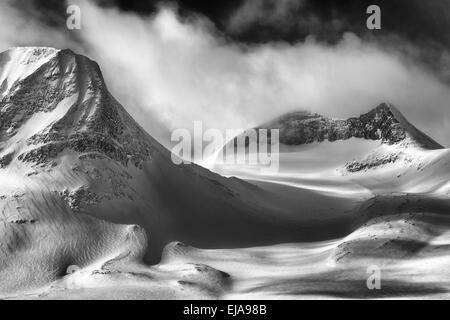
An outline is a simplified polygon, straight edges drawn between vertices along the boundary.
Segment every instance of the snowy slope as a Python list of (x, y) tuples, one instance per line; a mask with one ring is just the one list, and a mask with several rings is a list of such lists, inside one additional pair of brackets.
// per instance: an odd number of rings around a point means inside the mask
[[(281, 117), (261, 128), (280, 128), (280, 171), (271, 173), (263, 172), (259, 165), (225, 165), (218, 161), (211, 169), (227, 176), (236, 176), (268, 189), (298, 198), (301, 210), (316, 212), (326, 204), (334, 208), (334, 215), (342, 210), (337, 199), (358, 204), (349, 209), (354, 217), (352, 232), (345, 236), (332, 240), (230, 250), (202, 250), (194, 248), (175, 252), (167, 249), (164, 262), (171, 263), (201, 262), (225, 271), (237, 282), (227, 297), (251, 299), (270, 298), (280, 299), (355, 298), (448, 299), (450, 290), (448, 247), (450, 240), (450, 150), (444, 148), (409, 123), (392, 105), (384, 104), (364, 115), (346, 120), (332, 120), (313, 114), (301, 112)], [(370, 265), (379, 268), (382, 277), (380, 290), (369, 290), (366, 285)], [(362, 117), (364, 126), (350, 127), (350, 123)], [(316, 195), (328, 195), (332, 200), (327, 202), (325, 198)], [(380, 111), (388, 121), (381, 121)]]

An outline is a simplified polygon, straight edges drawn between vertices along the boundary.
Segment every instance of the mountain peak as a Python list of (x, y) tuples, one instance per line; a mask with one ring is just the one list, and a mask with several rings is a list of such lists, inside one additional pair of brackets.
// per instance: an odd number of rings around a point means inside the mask
[(158, 144), (137, 124), (120, 104), (108, 91), (98, 64), (88, 58), (68, 50), (28, 47), (30, 48), (13, 48), (3, 53), (0, 58), (0, 167), (4, 167), (15, 159), (23, 162), (46, 163), (66, 149), (80, 153), (97, 154), (126, 164), (129, 160), (137, 166), (150, 157), (150, 149)]
[(399, 143), (407, 140), (418, 147), (426, 149), (439, 149), (444, 148), (428, 136), (413, 126), (402, 114), (396, 107), (389, 103), (382, 103), (366, 113), (359, 116), (346, 119), (334, 119), (310, 112), (304, 110), (291, 112), (275, 119), (258, 127), (257, 129), (280, 129), (280, 142), (287, 145), (300, 145), (327, 140), (331, 142), (338, 140), (346, 140), (350, 138), (361, 138), (369, 140), (379, 140), (384, 143), (391, 144)]

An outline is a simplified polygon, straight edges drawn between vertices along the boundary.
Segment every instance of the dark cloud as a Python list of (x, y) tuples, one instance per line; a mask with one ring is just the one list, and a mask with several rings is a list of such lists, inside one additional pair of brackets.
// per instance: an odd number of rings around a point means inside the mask
[[(103, 8), (115, 8), (121, 11), (146, 16), (155, 14), (161, 6), (169, 6), (176, 10), (181, 19), (189, 19), (193, 16), (203, 16), (214, 25), (214, 30), (222, 34), (223, 38), (229, 41), (247, 45), (274, 42), (287, 42), (292, 44), (313, 37), (319, 41), (334, 45), (340, 41), (345, 33), (350, 32), (367, 41), (375, 42), (389, 50), (397, 50), (413, 61), (425, 65), (450, 84), (450, 1), (440, 0), (376, 0), (234, 0), (220, 1), (198, 0), (92, 0)], [(51, 26), (63, 26), (65, 22), (65, 2), (58, 0), (18, 0), (15, 5), (33, 16), (37, 16)], [(382, 30), (370, 30), (366, 29), (367, 7), (373, 4), (380, 6), (382, 14)]]
[[(440, 0), (375, 0), (233, 0), (221, 1), (199, 0), (171, 0), (167, 1), (159, 0), (97, 0), (98, 4), (108, 7), (116, 7), (121, 10), (143, 14), (153, 14), (161, 4), (171, 4), (177, 6), (180, 14), (185, 15), (195, 13), (203, 15), (213, 22), (217, 28), (234, 41), (250, 42), (285, 41), (292, 42), (304, 40), (307, 36), (313, 35), (322, 40), (332, 42), (337, 41), (344, 32), (351, 32), (361, 36), (381, 37), (394, 34), (413, 42), (433, 43), (448, 47), (450, 46), (450, 1)], [(367, 18), (366, 8), (373, 4), (381, 6), (383, 30), (375, 32), (367, 30), (365, 22)], [(50, 1), (34, 0), (39, 3), (58, 2)], [(241, 18), (245, 17), (246, 21), (237, 21)]]
[[(98, 5), (105, 7), (114, 7), (126, 12), (132, 12), (144, 15), (154, 14), (160, 6), (166, 4), (175, 5), (181, 15), (200, 14), (206, 17), (215, 24), (218, 30), (234, 41), (251, 42), (285, 41), (292, 42), (304, 40), (307, 36), (313, 35), (322, 40), (332, 42), (337, 41), (344, 32), (352, 32), (359, 36), (381, 37), (393, 34), (414, 42), (438, 44), (450, 48), (450, 1), (440, 0), (379, 0), (375, 1), (371, 0), (229, 0), (225, 1), (191, 0), (94, 0)], [(49, 24), (60, 24), (64, 23), (65, 2), (60, 0), (17, 0), (15, 5), (33, 14), (42, 14)], [(382, 31), (368, 31), (365, 23), (367, 18), (366, 9), (371, 4), (380, 5), (382, 12)], [(239, 20), (245, 16), (246, 20)]]

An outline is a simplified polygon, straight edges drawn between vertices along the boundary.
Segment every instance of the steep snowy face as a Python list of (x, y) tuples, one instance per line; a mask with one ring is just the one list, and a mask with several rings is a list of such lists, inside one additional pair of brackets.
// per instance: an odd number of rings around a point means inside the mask
[(427, 149), (440, 149), (442, 146), (411, 125), (396, 108), (389, 104), (383, 103), (369, 112), (358, 117), (354, 117), (347, 119), (334, 119), (322, 116), (318, 114), (301, 111), (289, 113), (259, 127), (258, 129), (280, 129), (280, 142), (287, 145), (301, 145), (315, 142), (345, 140), (352, 138), (361, 138), (369, 140), (380, 140), (384, 143), (389, 144), (393, 144), (401, 142), (408, 138), (418, 146)]
[(4, 167), (16, 160), (23, 162), (38, 164), (45, 164), (66, 149), (81, 153), (88, 157), (107, 157), (126, 164), (130, 161), (137, 166), (149, 159), (152, 146), (158, 144), (140, 128), (108, 91), (104, 82), (98, 65), (84, 56), (77, 55), (69, 50), (58, 50), (50, 48), (15, 48), (2, 53), (0, 57), (1, 90), (0, 113), (0, 167)]

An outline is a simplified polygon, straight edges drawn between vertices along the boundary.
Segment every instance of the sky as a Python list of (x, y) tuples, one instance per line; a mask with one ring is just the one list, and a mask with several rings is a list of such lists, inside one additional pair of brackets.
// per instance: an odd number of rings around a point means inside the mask
[[(1, 0), (0, 5), (0, 51), (16, 46), (50, 46), (58, 48), (69, 48), (98, 62), (110, 91), (148, 132), (169, 148), (171, 131), (180, 128), (193, 129), (193, 121), (203, 121), (204, 128), (231, 129), (252, 127), (290, 111), (305, 109), (332, 117), (344, 118), (365, 113), (382, 102), (391, 102), (415, 125), (445, 146), (450, 146), (450, 0), (386, 0), (382, 1), (348, 0), (234, 0), (221, 1), (71, 0)], [(381, 30), (369, 30), (366, 26), (366, 7), (376, 3), (381, 9)], [(71, 3), (81, 7), (81, 30), (68, 30), (66, 26), (67, 8)]]

